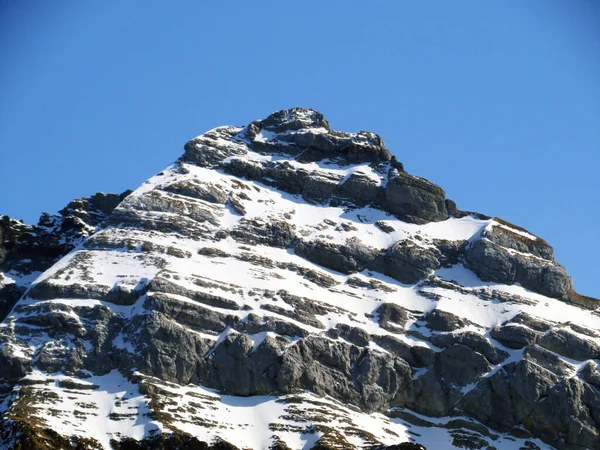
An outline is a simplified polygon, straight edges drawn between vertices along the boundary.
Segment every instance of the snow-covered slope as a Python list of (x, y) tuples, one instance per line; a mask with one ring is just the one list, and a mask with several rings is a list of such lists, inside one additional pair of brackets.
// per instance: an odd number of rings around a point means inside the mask
[(409, 441), (429, 448), (592, 448), (600, 437), (600, 317), (596, 300), (576, 295), (565, 269), (556, 262), (547, 242), (503, 220), (459, 211), (439, 187), (407, 173), (376, 134), (333, 132), (321, 113), (298, 108), (279, 112), (243, 128), (219, 127), (189, 142), (181, 159), (144, 183), (119, 204), (103, 227), (39, 276), (0, 326), (0, 375), (2, 382), (0, 441), (6, 449), (27, 441), (38, 448), (149, 448), (192, 448), (204, 441), (215, 448), (286, 449), (382, 448)]
[(37, 226), (32, 226), (6, 216), (0, 216), (0, 321), (4, 319), (16, 302), (29, 286), (42, 272), (101, 227), (108, 216), (130, 191), (126, 191), (122, 195), (98, 193), (90, 197), (73, 200), (56, 215), (42, 214)]

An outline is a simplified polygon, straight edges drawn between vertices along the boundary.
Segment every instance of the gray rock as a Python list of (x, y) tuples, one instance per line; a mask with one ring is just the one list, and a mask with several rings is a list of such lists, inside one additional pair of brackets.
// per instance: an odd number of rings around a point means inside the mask
[(342, 181), (343, 177), (338, 175), (328, 174), (327, 172), (315, 171), (308, 176), (303, 184), (302, 193), (303, 198), (308, 201), (322, 202), (326, 202), (334, 196), (337, 192), (339, 183)]
[(0, 282), (0, 321), (4, 319), (10, 312), (18, 300), (24, 293), (26, 291), (26, 287), (17, 286), (15, 283), (7, 284), (6, 285)]
[(560, 358), (553, 353), (535, 344), (533, 345), (529, 345), (525, 350), (523, 354), (523, 358), (536, 364), (548, 370), (561, 377), (572, 374), (573, 369)]
[[(529, 253), (539, 257), (550, 261), (554, 261), (554, 253), (553, 249), (547, 242), (524, 229), (496, 217), (494, 221), (499, 223), (505, 226), (494, 226), (485, 230), (481, 237), (486, 238), (495, 243), (503, 247), (515, 250), (522, 253)], [(523, 234), (535, 237), (533, 239)]]
[(298, 387), (304, 387), (320, 395), (329, 395), (335, 398), (361, 407), (368, 411), (376, 410), (386, 405), (389, 400), (410, 381), (410, 366), (400, 359), (347, 344), (341, 343), (332, 343), (326, 339), (310, 336), (291, 347), (284, 353), (282, 367), (277, 379), (280, 391), (287, 392)]
[(86, 330), (77, 318), (67, 313), (72, 310), (64, 305), (42, 304), (35, 308), (27, 308), (27, 313), (32, 314), (21, 318), (20, 322), (36, 326), (48, 330), (49, 334), (56, 336), (65, 333), (73, 335), (78, 337), (82, 337), (86, 334)]
[(507, 347), (514, 349), (519, 349), (531, 344), (535, 343), (541, 338), (542, 334), (522, 325), (509, 323), (502, 326), (497, 326), (490, 331), (490, 336), (497, 340)]
[(457, 217), (459, 216), (459, 212), (456, 204), (453, 200), (447, 199), (446, 198), (445, 203), (447, 212), (450, 217)]
[(409, 408), (414, 411), (425, 415), (437, 417), (446, 415), (451, 411), (452, 407), (461, 397), (461, 393), (459, 389), (448, 384), (436, 378), (435, 374), (429, 372), (415, 380), (403, 391), (399, 392), (396, 398), (391, 402), (391, 406), (395, 406), (403, 408)]
[(338, 195), (349, 198), (361, 205), (367, 204), (373, 201), (377, 196), (379, 190), (379, 186), (377, 182), (368, 176), (359, 172), (355, 172), (346, 179), (338, 188)]
[(325, 328), (324, 324), (316, 318), (314, 313), (308, 313), (299, 308), (295, 308), (291, 310), (287, 308), (282, 307), (275, 304), (264, 304), (259, 307), (266, 311), (270, 311), (283, 316), (288, 317), (299, 322), (310, 326), (316, 328), (321, 329)]
[(597, 364), (595, 362), (589, 361), (578, 373), (579, 377), (586, 382), (600, 391), (600, 371)]
[(333, 343), (327, 339), (312, 336), (302, 339), (284, 352), (282, 347), (287, 342), (267, 337), (255, 350), (250, 339), (245, 335), (230, 335), (212, 351), (198, 373), (206, 385), (216, 387), (224, 392), (236, 395), (248, 395), (275, 392), (291, 393), (298, 389), (308, 389), (320, 395), (329, 395), (336, 399), (356, 405), (371, 411), (382, 407), (400, 389), (410, 381), (410, 367), (399, 359), (341, 342)]
[(439, 252), (436, 248), (418, 246), (414, 241), (405, 240), (399, 241), (394, 244), (368, 266), (370, 270), (375, 270), (391, 277), (403, 283), (409, 284), (413, 284), (427, 277), (432, 271), (440, 266)]
[(284, 221), (259, 221), (255, 219), (244, 219), (240, 220), (237, 226), (230, 232), (230, 236), (236, 240), (243, 243), (253, 245), (259, 244), (282, 248), (288, 248), (292, 246), (296, 239), (294, 225)]
[(581, 361), (591, 359), (600, 359), (600, 346), (593, 341), (584, 339), (564, 329), (552, 329), (542, 336), (539, 341), (539, 345), (549, 350), (560, 354), (569, 358)]
[(140, 281), (134, 284), (130, 284), (125, 282), (116, 283), (107, 293), (104, 298), (105, 301), (119, 305), (132, 305), (136, 303), (140, 297), (147, 292), (147, 279), (141, 279)]
[(577, 333), (586, 335), (593, 338), (597, 338), (600, 337), (599, 333), (590, 328), (585, 326), (581, 326), (571, 322), (568, 323), (569, 328), (570, 328)]
[(424, 317), (428, 328), (434, 331), (449, 332), (465, 327), (469, 322), (451, 313), (442, 310), (434, 309)]
[(445, 201), (445, 193), (440, 187), (421, 178), (415, 177), (404, 172), (400, 172), (396, 177), (388, 181), (385, 190), (385, 201), (381, 206), (386, 210), (396, 215), (403, 220), (416, 223), (424, 223), (434, 221), (442, 221), (449, 217)]
[(162, 187), (162, 190), (184, 196), (190, 197), (195, 199), (207, 201), (211, 203), (224, 204), (228, 201), (228, 193), (220, 186), (209, 183), (200, 183), (194, 180), (182, 180)]
[(552, 445), (573, 449), (583, 448), (587, 449), (596, 448), (600, 439), (600, 395), (596, 389), (576, 378), (563, 378), (549, 391), (543, 401), (538, 401), (533, 405), (533, 409), (526, 422), (532, 430)]
[(384, 232), (387, 233), (391, 233), (395, 231), (395, 229), (394, 228), (383, 221), (376, 221), (374, 225), (379, 229)]
[(203, 370), (198, 373), (206, 382), (216, 386), (223, 391), (237, 395), (258, 395), (273, 392), (276, 388), (275, 379), (280, 368), (284, 345), (288, 342), (284, 339), (268, 337), (253, 351), (253, 341), (245, 334), (229, 334), (214, 350), (208, 358), (207, 365), (208, 370)]
[(281, 133), (287, 131), (293, 131), (302, 129), (319, 128), (324, 128), (329, 129), (329, 124), (323, 115), (315, 110), (304, 108), (295, 107), (290, 109), (278, 111), (272, 114), (265, 119), (257, 122), (257, 126), (262, 129), (277, 133)]
[(552, 323), (536, 318), (526, 313), (521, 312), (508, 321), (507, 323), (512, 324), (512, 323), (525, 325), (526, 326), (533, 330), (544, 333), (550, 329), (552, 325)]
[(441, 352), (436, 354), (426, 373), (420, 377), (412, 381), (404, 391), (399, 392), (391, 405), (394, 406), (407, 407), (419, 413), (434, 416), (443, 416), (449, 414), (453, 407), (464, 395), (461, 388), (475, 382), (485, 373), (489, 371), (491, 367), (486, 359), (479, 353), (462, 344), (453, 344)]
[(371, 264), (379, 253), (377, 250), (368, 247), (358, 241), (354, 240), (349, 241), (346, 245), (338, 245), (317, 240), (308, 242), (300, 241), (294, 246), (295, 253), (300, 256), (310, 261), (333, 270), (347, 274), (361, 271)]
[(291, 194), (302, 194), (306, 181), (310, 176), (310, 172), (307, 170), (302, 168), (298, 169), (287, 161), (275, 165), (267, 171), (267, 176), (273, 180), (273, 185), (278, 189)]
[(221, 214), (220, 210), (201, 203), (188, 200), (183, 197), (174, 197), (160, 191), (155, 190), (134, 197), (130, 196), (123, 202), (122, 207), (145, 212), (170, 213), (177, 215), (186, 217), (196, 222), (207, 222), (213, 225), (219, 225), (218, 219)]
[(436, 356), (434, 363), (433, 369), (436, 374), (438, 379), (443, 379), (444, 381), (457, 386), (465, 386), (477, 380), (477, 378), (491, 369), (490, 365), (483, 355), (462, 344), (456, 343), (450, 346)]
[(362, 131), (357, 134), (357, 138), (353, 140), (349, 147), (345, 151), (345, 156), (347, 160), (353, 163), (359, 163), (368, 162), (372, 163), (385, 162), (393, 163), (394, 166), (401, 166), (401, 164), (395, 162), (394, 158), (390, 152), (386, 149), (382, 138), (376, 134), (370, 132)]
[(328, 329), (327, 335), (335, 339), (339, 337), (347, 341), (360, 347), (365, 347), (369, 345), (370, 339), (369, 334), (365, 331), (358, 327), (352, 327), (348, 325), (344, 324), (337, 324), (336, 328)]
[(459, 258), (464, 252), (468, 241), (463, 240), (451, 241), (449, 240), (435, 239), (431, 242), (437, 249), (440, 252), (438, 257), (440, 266), (450, 266), (459, 263)]
[(4, 319), (19, 298), (29, 286), (29, 281), (20, 280), (16, 283), (3, 283), (1, 273), (12, 271), (15, 275), (19, 274), (26, 275), (36, 271), (43, 272), (61, 257), (67, 254), (77, 244), (104, 224), (114, 209), (131, 191), (127, 191), (119, 195), (113, 194), (97, 193), (88, 198), (81, 198), (72, 201), (56, 215), (42, 214), (37, 226), (31, 226), (5, 216), (0, 216), (0, 320)]
[(97, 193), (88, 198), (85, 197), (71, 201), (66, 207), (59, 211), (59, 214), (66, 219), (73, 220), (73, 218), (78, 218), (88, 225), (93, 226), (99, 226), (110, 214), (132, 191), (126, 191), (121, 194), (105, 193)]
[(235, 156), (244, 156), (248, 151), (242, 146), (236, 145), (232, 143), (223, 143), (237, 134), (239, 129), (232, 127), (219, 127), (187, 142), (184, 147), (184, 154), (181, 159), (182, 162), (192, 163), (202, 167), (212, 168), (219, 167), (225, 159)]
[(204, 331), (208, 330), (212, 331), (221, 332), (225, 330), (228, 325), (232, 325), (238, 321), (237, 317), (223, 314), (200, 305), (180, 301), (159, 293), (148, 294), (148, 296), (143, 306), (148, 310), (158, 312), (172, 319), (176, 322), (197, 331)]
[(376, 312), (378, 316), (378, 321), (381, 327), (390, 331), (397, 331), (404, 327), (409, 317), (407, 310), (393, 303), (385, 303), (377, 308)]
[(316, 316), (325, 316), (330, 312), (335, 313), (341, 311), (336, 308), (319, 301), (304, 297), (296, 296), (285, 290), (279, 290), (276, 294), (282, 301), (293, 307), (293, 314), (288, 310), (283, 314), (305, 323), (310, 324), (321, 329), (322, 325), (316, 318)]
[(295, 324), (278, 319), (273, 317), (267, 316), (262, 317), (254, 313), (250, 313), (245, 320), (234, 325), (236, 330), (249, 334), (255, 334), (267, 331), (271, 331), (283, 336), (296, 337), (305, 337), (309, 335), (309, 332)]
[(477, 386), (460, 400), (457, 407), (478, 420), (491, 426), (501, 431), (507, 431), (524, 422), (530, 415), (536, 403), (541, 398), (547, 395), (559, 379), (556, 375), (536, 364), (525, 360), (519, 362), (506, 365), (493, 375), (480, 381)]
[(384, 336), (377, 336), (373, 338), (377, 344), (387, 351), (391, 352), (398, 357), (406, 361), (410, 366), (419, 368), (428, 366), (433, 360), (435, 356), (435, 351), (425, 346), (412, 346), (391, 335), (386, 335)]
[(58, 298), (91, 299), (96, 299), (100, 300), (105, 298), (112, 288), (103, 285), (88, 283), (90, 284), (71, 283), (73, 284), (54, 284), (49, 278), (33, 285), (27, 293), (28, 298), (40, 300), (46, 300)]
[(432, 335), (428, 340), (434, 345), (441, 348), (446, 348), (456, 343), (464, 345), (470, 348), (474, 351), (483, 355), (488, 360), (490, 364), (496, 365), (502, 363), (508, 357), (508, 353), (496, 347), (487, 339), (483, 336), (472, 331), (463, 331), (465, 332), (451, 333), (444, 333)]
[(199, 238), (201, 237), (213, 239), (215, 235), (213, 224), (216, 217), (209, 213), (209, 209), (205, 210), (207, 214), (204, 220), (196, 220), (179, 214), (166, 217), (155, 215), (151, 217), (140, 215), (136, 210), (125, 205), (121, 204), (111, 215), (105, 225), (116, 227), (123, 229), (138, 229), (148, 231), (155, 231), (163, 233), (176, 233), (186, 237)]
[(233, 158), (226, 164), (224, 164), (223, 169), (226, 173), (242, 178), (250, 180), (260, 180), (267, 176), (267, 169), (260, 164), (243, 158)]
[(466, 260), (469, 267), (484, 281), (494, 281), (509, 284), (519, 283), (529, 289), (551, 297), (566, 298), (568, 293), (573, 290), (572, 281), (563, 267), (555, 263), (532, 256), (515, 253), (510, 253), (508, 249), (497, 244), (486, 238), (480, 238), (471, 244), (466, 251)]
[(179, 295), (203, 304), (220, 308), (232, 310), (239, 310), (240, 308), (236, 302), (219, 296), (199, 291), (192, 291), (162, 277), (157, 277), (152, 280), (149, 289), (152, 292), (156, 292)]
[(13, 351), (7, 346), (0, 345), (0, 379), (10, 382), (15, 382), (32, 370), (32, 361), (28, 358), (23, 358), (15, 355)]
[[(186, 329), (158, 311), (153, 311), (148, 315), (135, 317), (124, 330), (125, 335), (131, 336), (131, 343), (136, 349), (135, 355), (130, 355), (130, 363), (123, 362), (124, 366), (135, 367), (140, 371), (167, 381), (184, 384), (198, 382), (198, 369), (202, 363), (204, 356), (212, 346), (214, 341), (200, 337), (198, 333), (190, 333)], [(203, 320), (208, 321), (205, 317)]]

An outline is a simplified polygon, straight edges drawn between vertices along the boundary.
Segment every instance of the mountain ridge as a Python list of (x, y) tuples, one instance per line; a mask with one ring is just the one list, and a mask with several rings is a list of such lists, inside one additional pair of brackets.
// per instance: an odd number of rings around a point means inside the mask
[(293, 107), (243, 127), (221, 126), (187, 142), (180, 159), (131, 193), (124, 194), (101, 217), (82, 213), (90, 203), (72, 205), (70, 214), (89, 225), (88, 234), (76, 234), (69, 253), (34, 280), (0, 327), (0, 376), (3, 380), (0, 442), (10, 449), (37, 435), (58, 448), (70, 441), (83, 448), (136, 448), (135, 440), (157, 448), (352, 448), (382, 448), (408, 441), (431, 448), (587, 448), (599, 439), (600, 406), (598, 361), (600, 354), (598, 300), (577, 295), (565, 269), (556, 260), (549, 244), (523, 229), (496, 218), (460, 211), (439, 186), (409, 174), (376, 134), (334, 132), (321, 113)]

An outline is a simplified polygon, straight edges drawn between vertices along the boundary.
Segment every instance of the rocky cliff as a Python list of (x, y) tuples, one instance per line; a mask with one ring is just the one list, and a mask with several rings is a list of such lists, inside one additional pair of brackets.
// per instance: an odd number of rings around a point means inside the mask
[(73, 202), (57, 216), (44, 216), (35, 228), (5, 218), (0, 222), (4, 313), (8, 315), (0, 326), (0, 448), (345, 449), (445, 448), (496, 449), (596, 449), (600, 440), (600, 302), (574, 293), (571, 280), (546, 241), (502, 219), (461, 211), (439, 186), (406, 172), (378, 135), (368, 132), (348, 133), (331, 130), (323, 114), (295, 107), (242, 127), (218, 127), (186, 143), (182, 157), (129, 195), (99, 196)]

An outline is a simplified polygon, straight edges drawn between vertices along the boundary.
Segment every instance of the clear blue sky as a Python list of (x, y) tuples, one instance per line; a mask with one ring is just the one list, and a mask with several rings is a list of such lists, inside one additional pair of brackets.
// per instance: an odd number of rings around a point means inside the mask
[(296, 106), (312, 107), (324, 113), (334, 128), (349, 131), (367, 130), (379, 133), (408, 171), (440, 184), (461, 209), (496, 215), (526, 228), (550, 241), (582, 294), (599, 297), (600, 214), (598, 177), (600, 162), (600, 4), (597, 0), (415, 1), (350, 2), (346, 1), (267, 2), (135, 1), (0, 0), (0, 212), (33, 223), (42, 211), (55, 212), (71, 199), (99, 192), (118, 192), (135, 187), (178, 157), (186, 140), (218, 125), (242, 125), (280, 109)]

